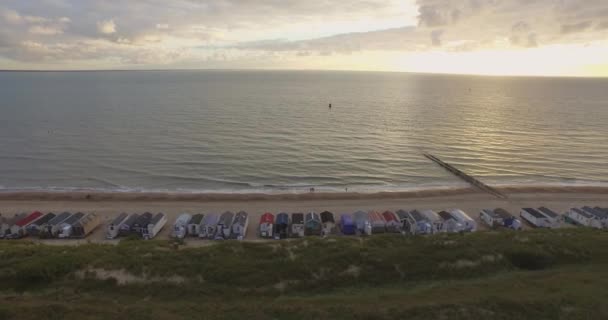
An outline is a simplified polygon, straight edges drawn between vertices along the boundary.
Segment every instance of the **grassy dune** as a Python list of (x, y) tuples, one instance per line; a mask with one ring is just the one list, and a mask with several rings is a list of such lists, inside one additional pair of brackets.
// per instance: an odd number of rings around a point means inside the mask
[(124, 241), (117, 246), (92, 244), (74, 247), (47, 246), (22, 242), (0, 241), (0, 319), (331, 319), (608, 319), (608, 232), (571, 229), (558, 231), (544, 230), (524, 232), (489, 232), (466, 235), (444, 235), (429, 237), (376, 236), (368, 238), (310, 239), (268, 243), (225, 242), (207, 247), (188, 248), (163, 241)]

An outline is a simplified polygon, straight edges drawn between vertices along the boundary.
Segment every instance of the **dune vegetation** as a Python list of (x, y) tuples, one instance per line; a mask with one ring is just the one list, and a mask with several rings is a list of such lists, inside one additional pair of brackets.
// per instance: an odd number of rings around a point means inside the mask
[(578, 229), (539, 230), (520, 232), (486, 232), (418, 237), (388, 235), (363, 238), (309, 238), (291, 241), (253, 242), (226, 241), (203, 247), (160, 241), (126, 240), (117, 245), (51, 246), (22, 241), (0, 241), (0, 319), (320, 319), (608, 319), (608, 232)]

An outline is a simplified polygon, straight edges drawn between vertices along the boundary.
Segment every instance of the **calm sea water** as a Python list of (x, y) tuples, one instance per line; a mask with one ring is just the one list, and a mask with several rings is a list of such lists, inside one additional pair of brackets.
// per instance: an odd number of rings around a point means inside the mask
[(485, 182), (493, 184), (608, 184), (608, 81), (598, 79), (508, 78), (400, 74), (396, 73), (196, 71), (149, 72), (86, 72), (0, 73), (0, 186), (1, 190), (30, 189), (69, 190), (73, 189), (246, 192), (305, 192), (311, 187), (328, 191), (369, 191), (461, 186), (465, 184), (422, 156), (424, 151), (433, 153)]

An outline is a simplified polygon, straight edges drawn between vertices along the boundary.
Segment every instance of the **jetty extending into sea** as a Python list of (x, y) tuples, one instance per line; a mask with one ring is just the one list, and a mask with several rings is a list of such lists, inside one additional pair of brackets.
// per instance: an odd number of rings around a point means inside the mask
[(477, 188), (487, 193), (502, 199), (506, 199), (507, 196), (490, 186), (469, 175), (461, 170), (456, 168), (450, 164), (445, 162), (436, 156), (429, 153), (423, 153), (424, 156), (447, 170), (468, 183)]

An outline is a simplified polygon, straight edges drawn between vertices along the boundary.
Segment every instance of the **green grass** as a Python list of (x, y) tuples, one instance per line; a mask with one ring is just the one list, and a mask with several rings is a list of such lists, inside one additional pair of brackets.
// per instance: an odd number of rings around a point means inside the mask
[[(124, 241), (119, 246), (90, 244), (76, 247), (47, 246), (24, 242), (0, 242), (0, 319), (304, 319), (608, 319), (608, 232), (570, 229), (519, 232), (490, 232), (465, 235), (444, 235), (429, 237), (375, 236), (367, 238), (305, 239), (291, 241), (260, 243), (228, 241), (205, 247), (176, 246), (168, 241)], [(97, 277), (95, 270), (118, 271), (138, 281), (120, 284), (113, 278), (103, 280)]]

